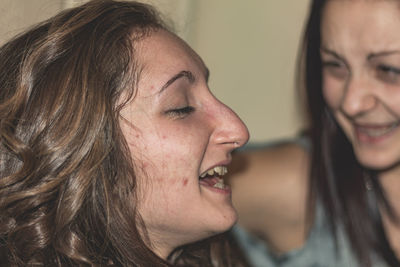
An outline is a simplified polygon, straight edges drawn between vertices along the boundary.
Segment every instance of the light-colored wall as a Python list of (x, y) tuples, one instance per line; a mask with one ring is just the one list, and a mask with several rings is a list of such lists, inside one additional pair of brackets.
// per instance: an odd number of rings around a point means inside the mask
[(51, 16), (57, 12), (61, 9), (61, 5), (59, 0), (0, 0), (0, 44), (23, 30), (27, 27), (33, 24), (41, 21)]
[(235, 0), (202, 0), (195, 3), (196, 12), (192, 22), (193, 23), (192, 45), (202, 56), (212, 71), (210, 85), (218, 97), (233, 108), (246, 123), (250, 131), (252, 141), (259, 141), (285, 137), (294, 135), (302, 126), (299, 110), (296, 106), (297, 101), (294, 82), (295, 78), (294, 71), (300, 36), (305, 18), (309, 0), (253, 0), (249, 1)]
[[(234, 109), (247, 125), (251, 134), (251, 141), (261, 141), (292, 136), (302, 127), (302, 122), (297, 105), (298, 101), (295, 92), (294, 71), (300, 36), (303, 26), (309, 0), (251, 0), (247, 1), (239, 0), (141, 0), (156, 5), (167, 17), (171, 18), (177, 32), (184, 39), (201, 55), (211, 71), (210, 88), (218, 98)], [(87, 0), (0, 0), (0, 44), (26, 27), (49, 17), (63, 8), (71, 7)]]

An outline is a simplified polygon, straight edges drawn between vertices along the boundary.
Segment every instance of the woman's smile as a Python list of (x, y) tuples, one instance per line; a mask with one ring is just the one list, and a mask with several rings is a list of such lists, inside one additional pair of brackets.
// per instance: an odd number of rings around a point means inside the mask
[(399, 129), (400, 121), (388, 123), (378, 123), (358, 124), (354, 124), (354, 129), (359, 141), (366, 144), (378, 144), (387, 140)]
[(224, 181), (223, 176), (228, 173), (228, 170), (226, 166), (216, 166), (206, 171), (200, 175), (199, 180), (200, 185), (204, 186), (210, 189), (215, 192), (220, 193), (227, 194), (231, 194), (231, 190), (229, 186), (230, 185), (225, 184)]

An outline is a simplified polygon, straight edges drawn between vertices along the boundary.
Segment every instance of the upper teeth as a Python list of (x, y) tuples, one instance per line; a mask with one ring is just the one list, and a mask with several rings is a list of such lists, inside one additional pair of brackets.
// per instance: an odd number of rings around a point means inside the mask
[(360, 131), (372, 137), (376, 137), (384, 135), (390, 132), (396, 128), (399, 124), (397, 123), (395, 123), (391, 125), (390, 126), (377, 128), (360, 127)]
[(219, 176), (221, 176), (225, 175), (228, 171), (227, 172), (227, 167), (223, 166), (217, 166), (207, 171), (200, 175), (201, 178), (203, 178), (207, 175), (213, 176), (216, 172)]

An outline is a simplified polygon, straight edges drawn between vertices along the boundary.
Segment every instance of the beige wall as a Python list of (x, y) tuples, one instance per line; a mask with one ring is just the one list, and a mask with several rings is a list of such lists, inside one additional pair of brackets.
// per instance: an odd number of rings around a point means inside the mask
[(253, 0), (249, 1), (235, 0), (202, 0), (196, 2), (196, 13), (193, 19), (193, 33), (191, 42), (194, 48), (202, 55), (212, 72), (210, 84), (213, 90), (218, 97), (233, 108), (247, 124), (251, 135), (251, 141), (259, 141), (285, 137), (294, 135), (302, 125), (298, 110), (296, 106), (297, 101), (294, 86), (294, 70), (299, 40), (309, 0)]
[(61, 6), (60, 1), (56, 0), (0, 0), (0, 43), (2, 43), (6, 40), (10, 38), (24, 29), (28, 26), (43, 20), (49, 17), (55, 13), (60, 10)]
[[(210, 84), (211, 89), (217, 97), (235, 110), (248, 126), (251, 134), (251, 141), (260, 141), (286, 137), (294, 135), (302, 126), (295, 93), (294, 76), (294, 70), (299, 40), (309, 0), (149, 0), (141, 0), (157, 5), (167, 17), (171, 18), (179, 35), (187, 41), (201, 55), (211, 71)], [(0, 43), (29, 25), (45, 19), (63, 8), (70, 7), (86, 0), (0, 0)]]

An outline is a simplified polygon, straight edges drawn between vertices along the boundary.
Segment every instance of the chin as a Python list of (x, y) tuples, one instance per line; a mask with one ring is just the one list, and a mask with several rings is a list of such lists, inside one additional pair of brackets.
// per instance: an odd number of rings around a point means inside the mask
[(236, 211), (232, 206), (229, 211), (227, 211), (219, 217), (220, 219), (215, 225), (215, 232), (217, 233), (221, 233), (227, 231), (231, 228), (232, 228), (235, 223), (237, 222), (238, 216)]
[(227, 212), (223, 214), (219, 214), (219, 216), (209, 216), (210, 220), (209, 220), (203, 223), (207, 225), (206, 228), (205, 226), (202, 236), (198, 239), (205, 239), (225, 232), (231, 229), (236, 222), (238, 217), (236, 211), (232, 208), (230, 212)]
[(231, 229), (236, 222), (237, 221), (237, 217), (236, 215), (230, 218), (225, 218), (222, 220), (217, 221), (209, 222), (208, 227), (204, 228), (202, 232), (199, 232), (196, 234), (193, 233), (192, 238), (194, 239), (188, 240), (186, 240), (185, 244), (192, 243), (206, 239), (210, 238), (219, 234), (226, 232)]
[(398, 160), (394, 160), (388, 157), (388, 155), (381, 155), (377, 154), (371, 155), (367, 155), (357, 154), (357, 158), (360, 164), (366, 168), (371, 169), (377, 171), (384, 171), (392, 169), (400, 166), (400, 162)]

